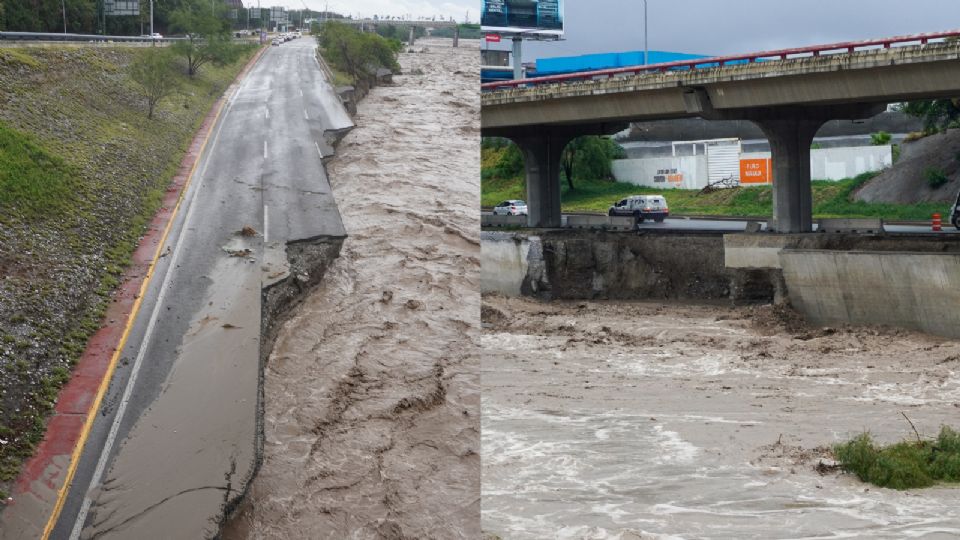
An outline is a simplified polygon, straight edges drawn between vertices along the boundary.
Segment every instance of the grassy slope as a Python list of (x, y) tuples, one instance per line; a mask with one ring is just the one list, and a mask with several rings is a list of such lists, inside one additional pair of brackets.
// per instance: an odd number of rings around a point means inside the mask
[[(566, 211), (606, 212), (611, 204), (621, 198), (635, 194), (664, 194), (672, 213), (690, 215), (737, 216), (764, 217), (772, 215), (772, 187), (766, 186), (726, 189), (704, 194), (694, 190), (664, 189), (640, 187), (632, 184), (600, 180), (575, 180), (575, 191), (570, 191), (564, 181), (561, 190), (562, 208)], [(837, 182), (813, 181), (814, 213), (816, 217), (880, 217), (890, 220), (927, 220), (935, 212), (946, 213), (949, 209), (944, 204), (928, 203), (908, 205), (878, 204), (850, 201), (849, 193), (870, 177), (862, 176)], [(526, 198), (523, 178), (490, 178), (488, 173), (481, 184), (481, 204), (487, 208), (507, 199)], [(493, 167), (499, 154), (498, 150), (484, 149), (482, 156), (482, 169), (488, 171)]]
[(161, 104), (154, 122), (146, 120), (146, 106), (124, 70), (131, 60), (146, 49), (118, 48), (33, 47), (0, 50), (0, 192), (0, 346), (0, 440), (0, 491), (17, 475), (20, 465), (43, 436), (46, 416), (90, 336), (97, 329), (105, 304), (148, 221), (158, 209), (165, 187), (169, 184), (196, 129), (215, 101), (253, 53), (251, 48), (234, 66), (206, 67), (194, 80), (186, 80), (180, 94)]

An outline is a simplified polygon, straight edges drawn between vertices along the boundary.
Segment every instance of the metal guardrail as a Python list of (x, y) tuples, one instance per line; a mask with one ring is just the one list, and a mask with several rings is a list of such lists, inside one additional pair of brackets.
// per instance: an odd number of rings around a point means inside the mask
[(895, 44), (902, 45), (915, 44), (924, 45), (933, 40), (940, 40), (948, 38), (960, 38), (960, 29), (941, 32), (917, 34), (869, 40), (846, 42), (734, 55), (626, 67), (505, 81), (492, 82), (481, 85), (482, 89), (487, 91), (548, 84), (576, 82), (625, 75), (635, 75), (685, 69), (691, 70), (706, 67), (721, 67), (730, 63), (752, 63), (765, 60), (782, 60), (790, 58), (814, 57), (832, 54), (847, 54), (866, 47), (890, 49)]
[(53, 41), (70, 42), (172, 42), (186, 39), (185, 37), (165, 38), (154, 38), (147, 36), (117, 36), (64, 33), (7, 32), (0, 32), (0, 41), (40, 41), (49, 42)]

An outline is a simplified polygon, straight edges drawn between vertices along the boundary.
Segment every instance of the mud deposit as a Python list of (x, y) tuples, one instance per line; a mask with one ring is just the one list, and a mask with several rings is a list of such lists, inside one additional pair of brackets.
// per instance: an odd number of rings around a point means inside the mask
[(787, 312), (768, 307), (738, 308), (635, 302), (539, 302), (486, 295), (483, 300), (483, 530), (503, 538), (956, 538), (960, 533), (960, 489), (946, 486), (903, 493), (871, 486), (819, 464), (832, 465), (830, 446), (868, 429), (883, 444), (914, 436), (900, 412), (904, 412), (924, 436), (935, 436), (941, 424), (957, 426), (960, 415), (960, 343), (908, 332), (879, 329), (812, 329)]
[(360, 104), (355, 128), (340, 144), (328, 170), (348, 235), (339, 258), (329, 269), (322, 285), (297, 309), (281, 331), (265, 372), (265, 461), (238, 516), (225, 528), (224, 538), (476, 538), (480, 536), (479, 377), (480, 310), (479, 275), (479, 113), (477, 44), (463, 41), (459, 49), (450, 48), (450, 40), (423, 41), (399, 59), (405, 75), (395, 77), (393, 86), (377, 88)]

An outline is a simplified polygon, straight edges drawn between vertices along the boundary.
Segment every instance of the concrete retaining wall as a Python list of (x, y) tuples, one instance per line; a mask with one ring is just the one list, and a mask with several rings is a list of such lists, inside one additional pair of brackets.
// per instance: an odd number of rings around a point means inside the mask
[(482, 232), (481, 292), (533, 296), (545, 299), (677, 299), (704, 300), (730, 299), (736, 302), (771, 302), (778, 293), (779, 272), (762, 269), (728, 269), (724, 267), (722, 236), (714, 234), (620, 234), (601, 231), (548, 231), (537, 236), (526, 236), (522, 233)]
[(563, 223), (564, 227), (575, 228), (594, 228), (614, 230), (632, 230), (635, 226), (635, 221), (633, 217), (614, 216), (580, 215), (573, 214), (564, 216)]
[(528, 222), (528, 216), (522, 216), (500, 215), (486, 214), (481, 216), (481, 226), (484, 227), (526, 226)]
[(960, 338), (960, 260), (959, 253), (873, 252), (847, 252), (820, 250), (784, 250), (780, 255), (781, 266), (792, 305), (814, 324), (882, 324), (913, 329), (954, 338)]

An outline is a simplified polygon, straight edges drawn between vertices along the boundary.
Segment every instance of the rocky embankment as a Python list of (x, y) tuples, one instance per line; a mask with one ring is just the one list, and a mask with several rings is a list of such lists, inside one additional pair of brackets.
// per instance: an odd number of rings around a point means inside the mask
[[(901, 156), (896, 163), (865, 184), (851, 195), (855, 200), (873, 203), (910, 204), (922, 202), (954, 202), (960, 189), (960, 129), (951, 129), (944, 133), (927, 136), (917, 140), (903, 143)], [(929, 182), (929, 174), (943, 173), (947, 181), (939, 187), (932, 187)]]
[[(0, 163), (10, 164), (15, 156), (23, 169), (46, 172), (56, 182), (36, 186), (36, 190), (0, 199), (0, 443), (0, 491), (17, 473), (21, 464), (44, 434), (44, 420), (92, 332), (100, 325), (100, 316), (143, 229), (155, 211), (199, 122), (249, 57), (222, 68), (208, 66), (193, 80), (185, 80), (179, 93), (162, 103), (153, 120), (146, 120), (146, 105), (125, 70), (142, 48), (93, 48), (64, 46), (0, 49), (0, 128), (6, 134), (0, 147)], [(0, 186), (6, 187), (24, 170), (5, 168), (0, 171)]]

